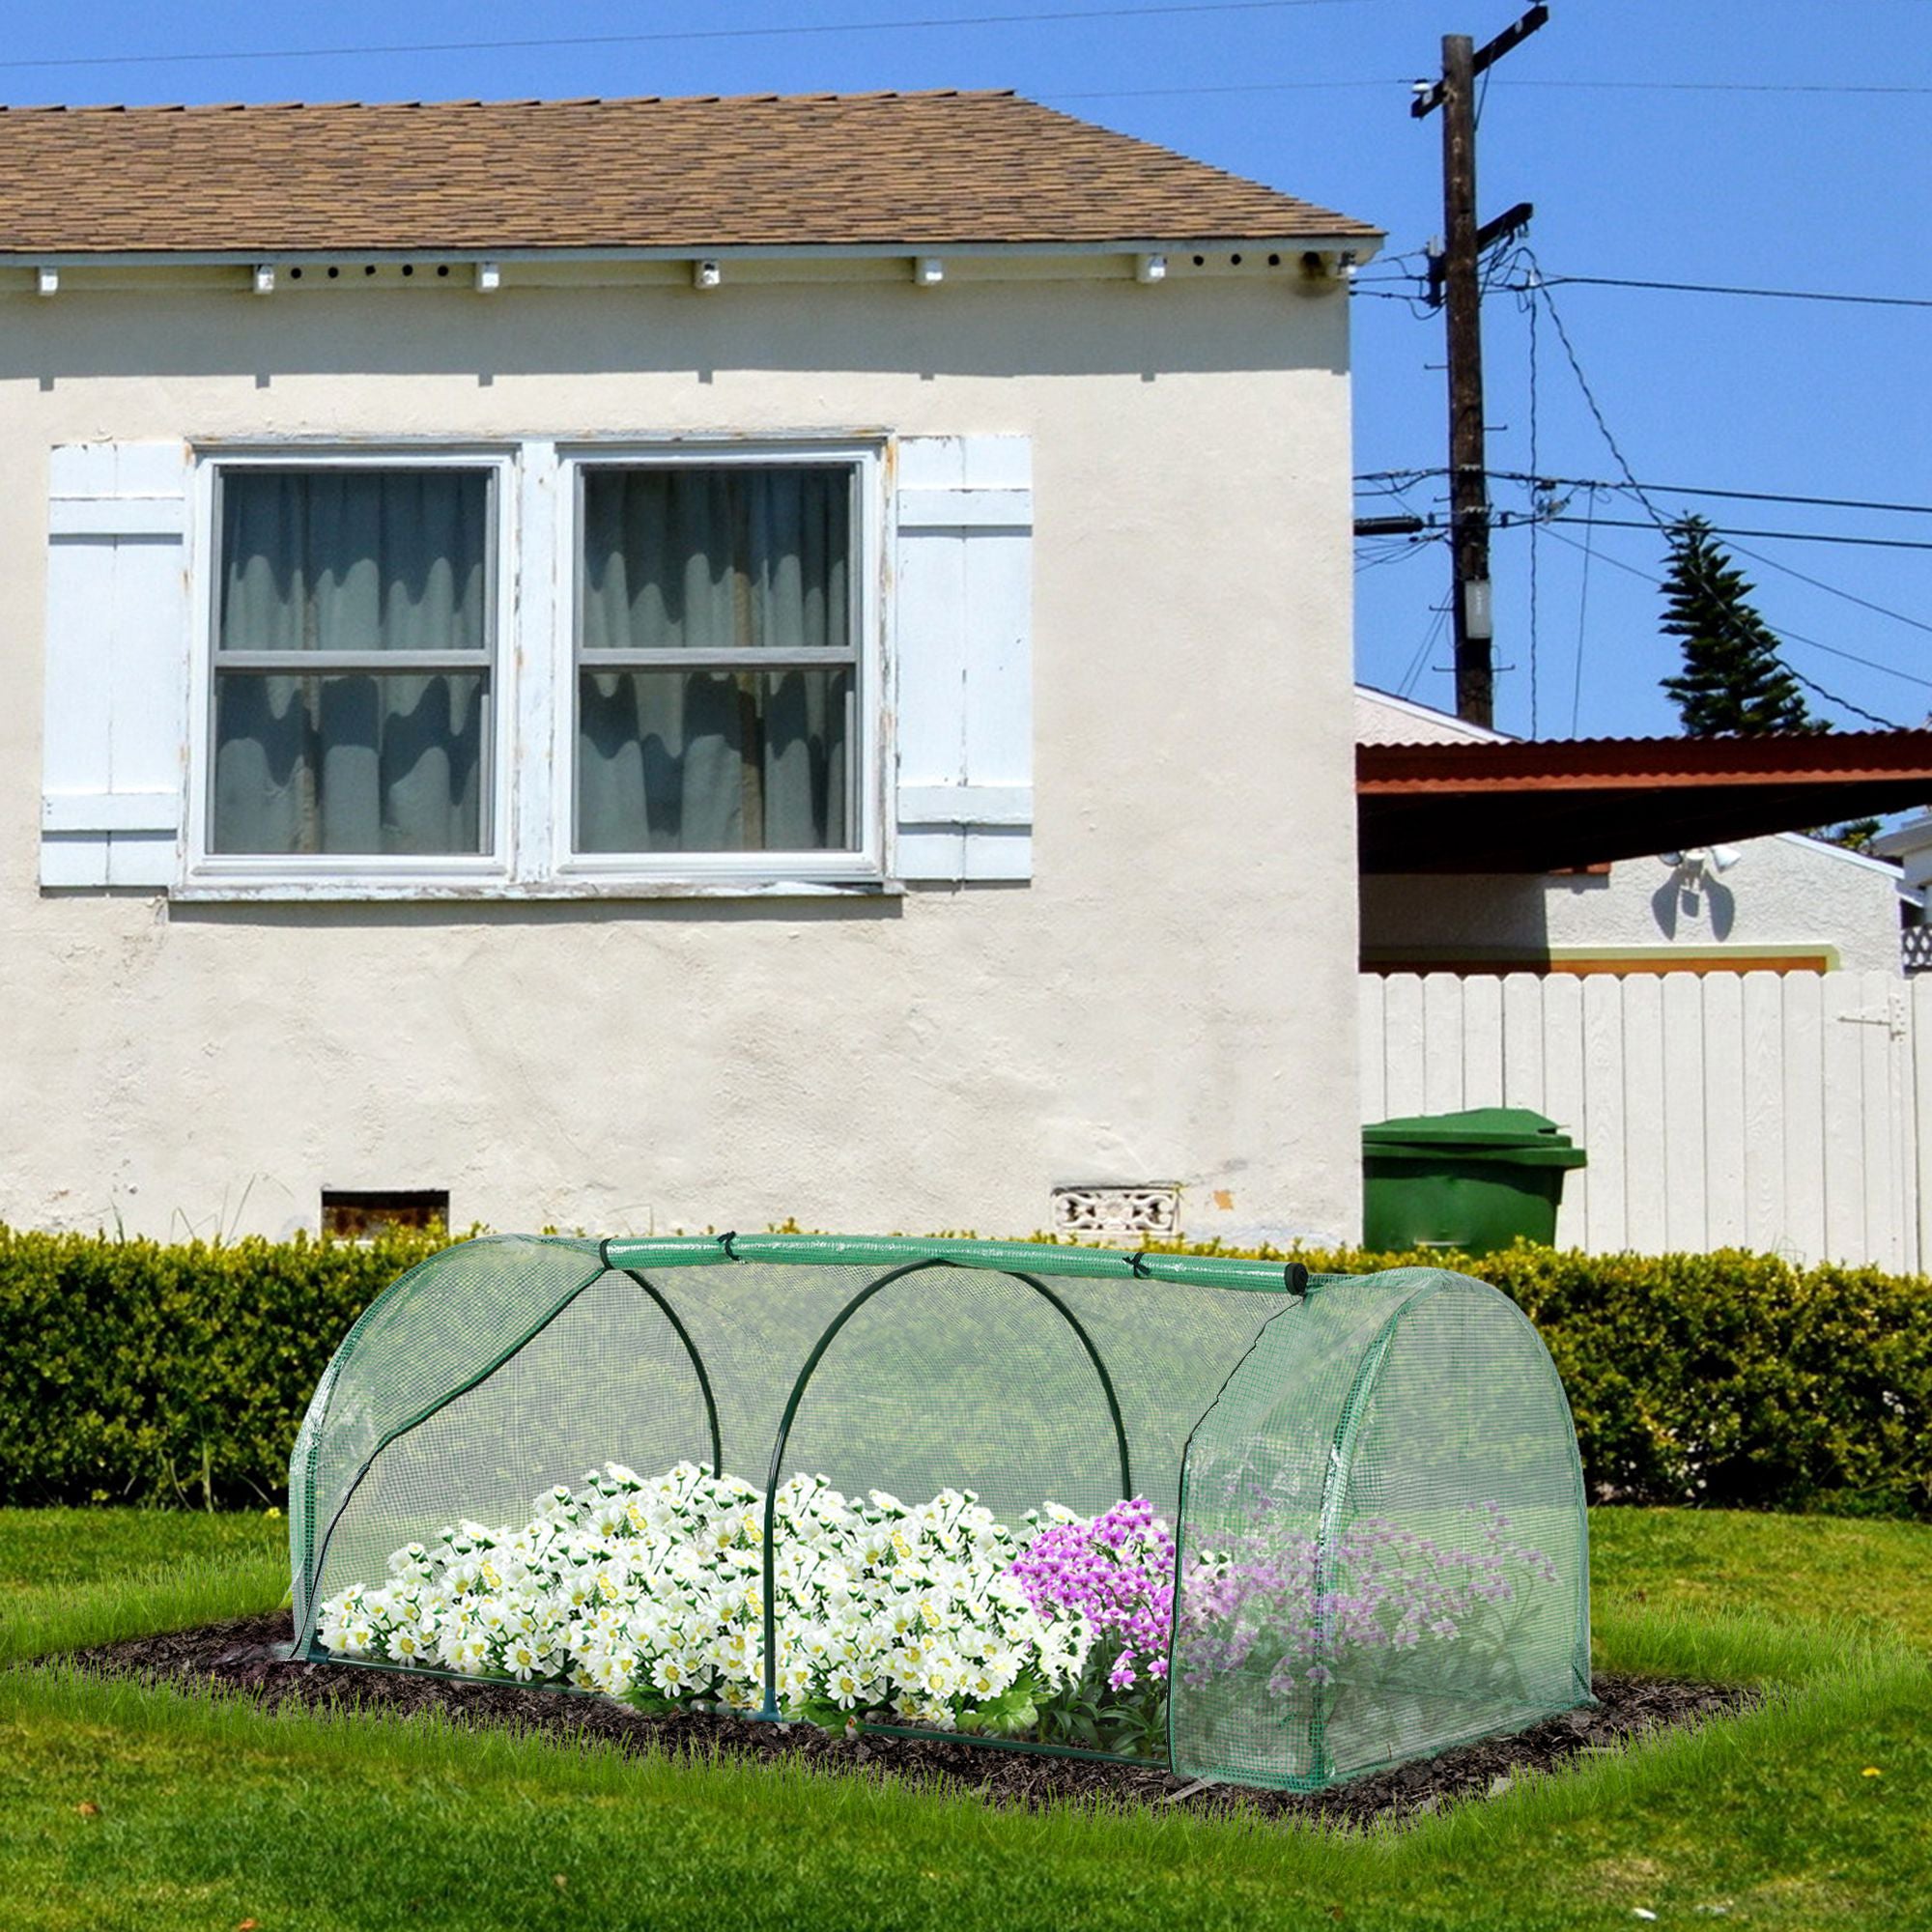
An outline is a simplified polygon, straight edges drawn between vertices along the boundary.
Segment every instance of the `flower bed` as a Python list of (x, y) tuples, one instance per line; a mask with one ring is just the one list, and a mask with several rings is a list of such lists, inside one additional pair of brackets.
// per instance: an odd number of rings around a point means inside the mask
[[(1482, 1675), (1509, 1657), (1507, 1620), (1552, 1567), (1541, 1553), (1510, 1542), (1508, 1521), (1492, 1504), (1474, 1514), (1471, 1547), (1440, 1543), (1373, 1519), (1356, 1523), (1325, 1565), (1312, 1537), (1285, 1538), (1259, 1520), (1252, 1542), (1194, 1554), (1181, 1570), (1178, 1619), (1173, 1530), (1138, 1496), (1086, 1520), (1051, 1502), (1009, 1529), (971, 1494), (950, 1490), (915, 1506), (878, 1491), (859, 1501), (800, 1474), (772, 1498), (776, 1701), (783, 1716), (844, 1732), (863, 1722), (1012, 1738), (1153, 1759), (1165, 1756), (1169, 1658), (1187, 1685), (1242, 1680), (1265, 1702), (1335, 1683), (1381, 1689), (1421, 1652), (1462, 1643), (1449, 1668)], [(749, 1713), (764, 1708), (765, 1497), (749, 1483), (684, 1463), (649, 1479), (614, 1463), (542, 1497), (522, 1528), (462, 1522), (393, 1553), (385, 1584), (346, 1588), (320, 1605), (315, 1635), (331, 1657), (600, 1691), (651, 1713), (689, 1708)]]

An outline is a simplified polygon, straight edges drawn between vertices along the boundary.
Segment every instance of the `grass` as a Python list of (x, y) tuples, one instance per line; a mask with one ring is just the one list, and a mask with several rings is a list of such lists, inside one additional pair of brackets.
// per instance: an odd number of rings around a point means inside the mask
[(1932, 1652), (1932, 1529), (1914, 1523), (1822, 1518), (1800, 1519), (1749, 1513), (1607, 1509), (1591, 1513), (1593, 1584), (1601, 1601), (1697, 1611), (1747, 1606), (1783, 1622), (1812, 1626), (1827, 1618)]
[[(0, 1673), (0, 1896), (19, 1932), (257, 1926), (333, 1932), (393, 1923), (478, 1931), (543, 1926), (957, 1928), (1387, 1926), (1548, 1932), (1645, 1922), (1862, 1928), (1932, 1922), (1925, 1795), (1932, 1786), (1932, 1633), (1924, 1600), (1932, 1529), (1807, 1520), (1602, 1512), (1596, 1519), (1600, 1664), (1770, 1682), (1769, 1703), (1747, 1718), (1611, 1755), (1399, 1832), (1355, 1836), (1071, 1806), (1035, 1817), (890, 1784), (735, 1763), (632, 1762), (523, 1738), (345, 1715), (269, 1717), (242, 1703), (106, 1684), (52, 1669)], [(129, 1613), (125, 1591), (82, 1555), (64, 1576), (57, 1551), (36, 1579), (10, 1585), (41, 1645)], [(239, 1543), (172, 1569), (169, 1597), (150, 1605), (150, 1627), (185, 1620), (196, 1601), (266, 1607), (281, 1585), (244, 1532)], [(116, 1527), (133, 1557), (159, 1564), (184, 1518), (151, 1518)], [(8, 1574), (39, 1530), (0, 1512), (0, 1568)], [(1837, 1615), (1854, 1584), (1864, 1615)]]
[(215, 1515), (130, 1510), (0, 1510), (0, 1665), (32, 1657), (272, 1608), (287, 1593), (287, 1524), (276, 1515)]

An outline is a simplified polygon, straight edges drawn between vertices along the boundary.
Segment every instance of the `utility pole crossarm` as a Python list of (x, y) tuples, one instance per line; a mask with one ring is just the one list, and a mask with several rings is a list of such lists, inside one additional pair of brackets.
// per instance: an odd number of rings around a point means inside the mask
[[(1548, 21), (1549, 10), (1548, 4), (1536, 4), (1516, 22), (1472, 55), (1470, 77), (1478, 75)], [(1417, 92), (1410, 108), (1412, 118), (1422, 119), (1443, 102), (1447, 78), (1430, 85), (1417, 84)]]
[(1477, 230), (1476, 244), (1479, 255), (1485, 253), (1492, 247), (1515, 235), (1527, 225), (1534, 216), (1534, 205), (1522, 201), (1482, 225)]

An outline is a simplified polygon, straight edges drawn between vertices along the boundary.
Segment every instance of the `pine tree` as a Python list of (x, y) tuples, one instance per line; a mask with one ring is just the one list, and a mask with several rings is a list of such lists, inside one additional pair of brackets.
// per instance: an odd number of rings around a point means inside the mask
[(1810, 714), (1797, 681), (1781, 661), (1778, 640), (1748, 600), (1753, 589), (1699, 517), (1688, 516), (1671, 527), (1662, 633), (1680, 639), (1685, 668), (1680, 675), (1660, 680), (1662, 688), (1678, 705), (1687, 736), (1753, 735), (1776, 731), (1816, 732), (1830, 729), (1829, 723)]

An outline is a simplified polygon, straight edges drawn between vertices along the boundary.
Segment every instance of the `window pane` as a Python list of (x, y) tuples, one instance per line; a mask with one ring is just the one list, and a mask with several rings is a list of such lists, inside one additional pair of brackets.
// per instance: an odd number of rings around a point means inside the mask
[(851, 472), (842, 468), (679, 467), (584, 471), (582, 643), (585, 649), (796, 650), (849, 647), (853, 642), (848, 600)]
[(216, 675), (214, 784), (211, 850), (227, 854), (474, 854), (484, 850), (483, 775), (488, 681), (481, 673), (304, 676), (232, 672)]
[(587, 852), (850, 850), (854, 843), (848, 770), (852, 670), (836, 668), (774, 672), (583, 670), (579, 677), (578, 850)]
[(222, 474), (219, 650), (482, 650), (488, 647), (488, 475), (480, 470), (333, 468), (290, 470), (232, 469)]

